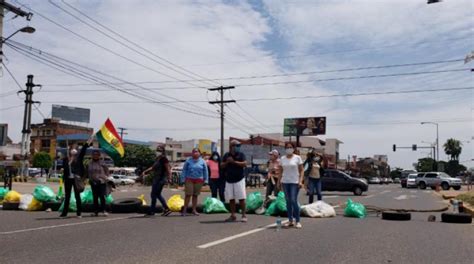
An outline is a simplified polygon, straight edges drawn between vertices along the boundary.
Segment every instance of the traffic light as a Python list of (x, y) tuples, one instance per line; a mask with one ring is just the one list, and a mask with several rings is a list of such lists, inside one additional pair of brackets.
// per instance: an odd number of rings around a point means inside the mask
[(395, 153), (396, 149), (396, 144), (393, 144), (393, 150)]
[(417, 150), (417, 145), (415, 144), (412, 145), (412, 150), (415, 151)]

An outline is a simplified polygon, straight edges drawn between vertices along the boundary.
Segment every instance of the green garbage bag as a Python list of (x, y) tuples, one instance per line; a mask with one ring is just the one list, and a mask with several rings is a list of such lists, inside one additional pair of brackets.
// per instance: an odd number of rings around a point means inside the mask
[(49, 187), (44, 185), (37, 185), (34, 190), (33, 193), (33, 197), (37, 200), (41, 202), (46, 202), (55, 201), (56, 199), (56, 195), (53, 190)]
[(4, 200), (3, 199), (8, 192), (8, 189), (4, 188), (5, 187), (0, 187), (0, 200)]
[(344, 211), (344, 216), (349, 217), (364, 218), (368, 215), (367, 214), (365, 206), (360, 203), (355, 203), (350, 199), (348, 199), (347, 202), (346, 207)]
[(263, 205), (264, 201), (260, 192), (253, 192), (247, 196), (246, 205), (246, 209), (247, 213), (253, 213), (259, 208)]
[(110, 195), (106, 196), (106, 204), (111, 204), (114, 200), (112, 194), (108, 194)]
[(93, 194), (91, 188), (86, 188), (80, 195), (81, 199), (81, 203), (86, 204), (92, 204), (93, 202)]
[(267, 209), (266, 208), (265, 215), (268, 216), (273, 216), (278, 214), (278, 210), (277, 208), (276, 201), (273, 201)]
[(278, 194), (277, 199), (275, 201), (276, 206), (280, 214), (281, 213), (287, 212), (287, 205), (284, 192), (280, 191)]
[[(77, 210), (76, 200), (74, 194), (72, 194), (70, 200), (69, 208), (69, 212), (76, 212)], [(63, 201), (58, 211), (58, 212), (62, 212), (63, 210), (65, 201)]]
[(215, 213), (228, 213), (228, 211), (225, 206), (223, 202), (215, 198), (209, 197), (208, 197), (204, 200), (203, 205), (203, 209), (204, 213), (208, 214)]

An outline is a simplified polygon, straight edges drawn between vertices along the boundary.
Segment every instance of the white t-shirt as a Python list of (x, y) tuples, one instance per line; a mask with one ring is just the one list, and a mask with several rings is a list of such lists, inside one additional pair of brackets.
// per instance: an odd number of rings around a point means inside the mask
[(281, 165), (283, 169), (282, 176), (282, 183), (291, 183), (298, 184), (300, 175), (299, 172), (299, 165), (303, 164), (301, 157), (297, 155), (293, 155), (291, 159), (289, 159), (285, 156), (284, 155), (281, 159)]

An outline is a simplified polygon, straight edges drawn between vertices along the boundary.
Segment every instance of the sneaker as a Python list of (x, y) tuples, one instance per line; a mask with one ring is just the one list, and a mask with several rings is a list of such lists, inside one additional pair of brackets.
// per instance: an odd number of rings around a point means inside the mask
[(83, 218), (81, 217), (83, 216), (79, 215), (77, 216), (76, 217), (76, 218), (81, 219)]
[(106, 212), (104, 212), (100, 214), (104, 217), (107, 217), (108, 215), (108, 213)]
[(249, 222), (248, 221), (247, 217), (242, 217), (241, 222), (245, 223)]
[(169, 209), (165, 209), (163, 213), (162, 212), (162, 216), (168, 216), (173, 212)]
[(292, 221), (287, 221), (289, 222), (285, 222), (283, 225), (284, 229), (285, 228), (293, 227), (294, 226), (294, 222)]
[(234, 222), (238, 219), (234, 216), (231, 216), (224, 221), (226, 222)]
[(64, 219), (68, 218), (67, 217), (67, 215), (62, 215), (62, 213), (59, 217), (59, 218)]
[(296, 229), (301, 229), (302, 227), (302, 226), (300, 222), (296, 223), (296, 227), (295, 225)]
[(98, 213), (93, 213), (89, 216), (94, 217), (98, 217)]

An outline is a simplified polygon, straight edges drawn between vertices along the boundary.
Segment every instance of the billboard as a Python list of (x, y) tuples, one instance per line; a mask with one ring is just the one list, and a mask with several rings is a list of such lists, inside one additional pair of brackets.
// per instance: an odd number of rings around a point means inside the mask
[(8, 128), (8, 124), (0, 124), (0, 146), (5, 146), (7, 143)]
[(303, 118), (288, 118), (284, 119), (284, 133), (283, 131), (284, 136), (307, 136), (326, 135), (326, 117), (305, 117)]
[(90, 121), (90, 109), (73, 107), (68, 106), (56, 105), (52, 105), (52, 117), (54, 118), (58, 118), (61, 120), (68, 121), (85, 123), (89, 123)]

